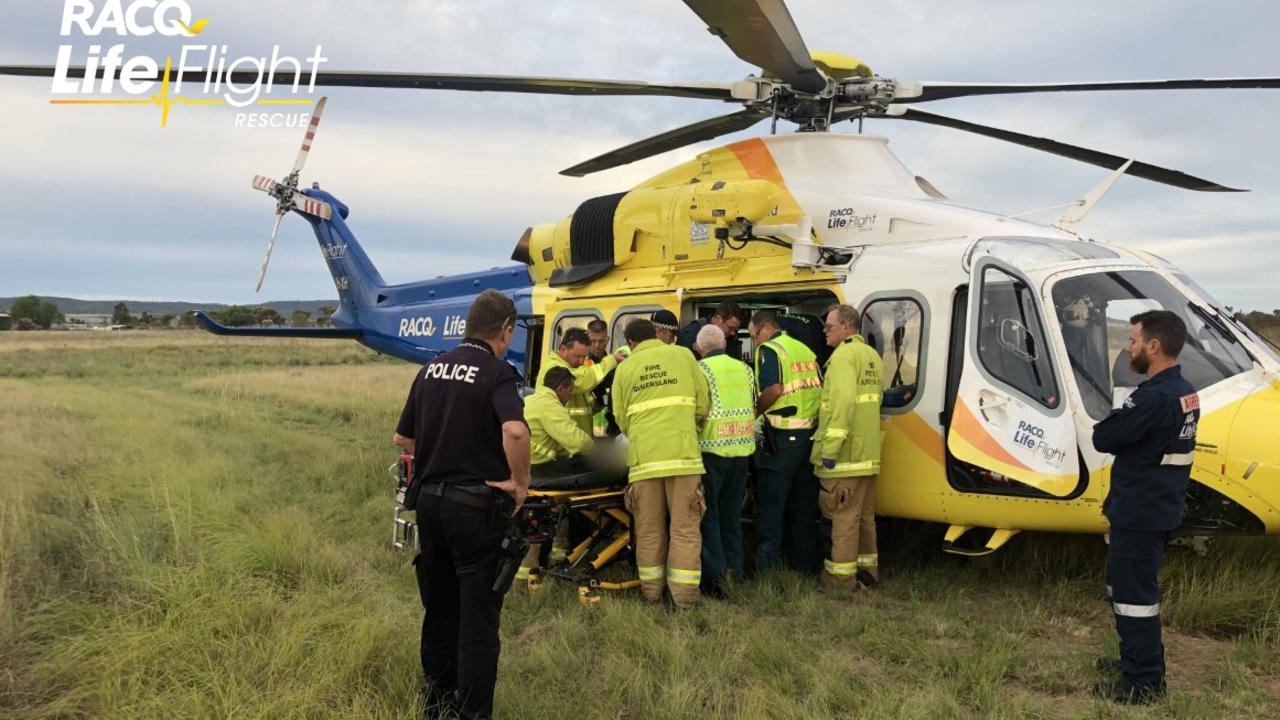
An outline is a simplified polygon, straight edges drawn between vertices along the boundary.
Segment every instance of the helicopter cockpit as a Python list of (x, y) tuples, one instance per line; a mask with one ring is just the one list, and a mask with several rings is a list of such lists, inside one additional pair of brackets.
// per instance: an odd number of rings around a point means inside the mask
[(1157, 272), (1142, 270), (1117, 270), (1066, 277), (1053, 286), (1052, 295), (1070, 365), (1085, 409), (1095, 419), (1103, 419), (1143, 378), (1129, 367), (1128, 338), (1131, 316), (1148, 310), (1163, 309), (1177, 313), (1187, 325), (1189, 335), (1179, 360), (1184, 376), (1198, 391), (1252, 369), (1253, 356), (1217, 313), (1190, 298)]

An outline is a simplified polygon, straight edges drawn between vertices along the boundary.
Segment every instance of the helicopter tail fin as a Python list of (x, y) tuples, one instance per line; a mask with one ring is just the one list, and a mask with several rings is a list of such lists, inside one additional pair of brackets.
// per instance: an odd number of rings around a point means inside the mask
[(359, 328), (371, 308), (379, 302), (381, 291), (388, 286), (345, 222), (350, 209), (331, 194), (317, 188), (302, 191), (306, 196), (321, 200), (333, 208), (332, 218), (325, 218), (299, 213), (311, 224), (335, 284), (339, 298), (339, 308), (330, 319), (337, 328)]

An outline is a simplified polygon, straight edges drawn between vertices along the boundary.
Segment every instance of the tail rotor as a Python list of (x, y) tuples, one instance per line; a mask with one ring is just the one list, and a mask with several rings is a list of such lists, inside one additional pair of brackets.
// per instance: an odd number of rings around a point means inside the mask
[(292, 209), (326, 220), (332, 218), (332, 209), (329, 204), (309, 197), (297, 191), (300, 173), (304, 166), (310, 151), (327, 99), (322, 97), (318, 100), (313, 112), (303, 141), (292, 169), (283, 182), (262, 176), (254, 176), (252, 183), (253, 188), (267, 193), (277, 200), (276, 219), (257, 281), (255, 292), (261, 289), (283, 218)]

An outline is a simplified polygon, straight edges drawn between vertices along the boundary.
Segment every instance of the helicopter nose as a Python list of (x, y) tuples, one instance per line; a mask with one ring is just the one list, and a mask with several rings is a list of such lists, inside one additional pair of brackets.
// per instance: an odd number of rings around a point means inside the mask
[(1221, 468), (1226, 487), (1234, 486), (1239, 491), (1231, 493), (1233, 499), (1254, 514), (1265, 526), (1266, 534), (1280, 534), (1280, 441), (1280, 432), (1280, 380), (1272, 380), (1265, 387), (1245, 398), (1232, 421), (1226, 456)]

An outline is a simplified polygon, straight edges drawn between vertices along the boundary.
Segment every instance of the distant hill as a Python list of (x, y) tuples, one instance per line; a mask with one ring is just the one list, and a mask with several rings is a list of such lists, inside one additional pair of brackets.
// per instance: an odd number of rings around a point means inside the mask
[[(176, 301), (87, 300), (61, 297), (41, 296), (41, 300), (54, 303), (63, 314), (111, 314), (116, 303), (123, 302), (127, 305), (130, 313), (136, 316), (144, 312), (159, 315), (171, 313), (176, 315), (191, 310), (209, 310), (218, 311), (227, 309), (231, 305), (216, 303), (196, 303)], [(286, 300), (265, 302), (246, 306), (250, 308), (271, 307), (287, 317), (295, 310), (300, 309), (311, 312), (314, 318), (321, 306), (338, 306), (338, 299), (325, 300)], [(8, 309), (17, 297), (1, 297), (0, 302), (0, 309)]]

